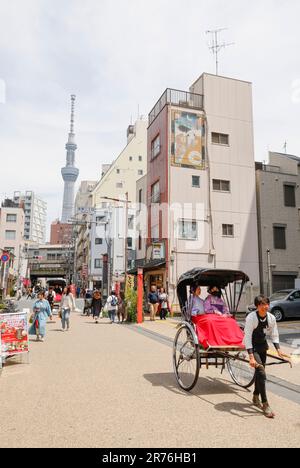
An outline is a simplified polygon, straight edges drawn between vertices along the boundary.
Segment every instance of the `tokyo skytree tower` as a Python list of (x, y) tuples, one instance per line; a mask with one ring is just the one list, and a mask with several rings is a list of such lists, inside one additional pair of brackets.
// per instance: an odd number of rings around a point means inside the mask
[(79, 174), (79, 169), (75, 167), (75, 153), (77, 146), (75, 142), (74, 123), (74, 118), (75, 102), (76, 96), (71, 94), (71, 120), (70, 131), (67, 144), (66, 145), (67, 154), (66, 157), (66, 165), (61, 171), (64, 182), (64, 192), (63, 203), (62, 216), (61, 223), (67, 223), (71, 219), (74, 214), (74, 192), (75, 184), (78, 178)]

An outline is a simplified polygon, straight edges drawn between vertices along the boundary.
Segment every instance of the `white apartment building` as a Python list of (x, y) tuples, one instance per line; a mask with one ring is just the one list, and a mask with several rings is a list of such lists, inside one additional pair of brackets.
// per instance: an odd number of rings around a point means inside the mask
[(125, 262), (125, 251), (127, 251), (127, 269), (133, 268), (135, 258), (135, 209), (128, 209), (127, 228), (125, 223), (126, 215), (126, 206), (117, 204), (115, 205), (109, 205), (105, 208), (97, 209), (93, 216), (90, 238), (91, 253), (90, 276), (91, 282), (90, 286), (96, 287), (103, 290), (105, 296), (111, 289), (124, 282)]
[(103, 165), (102, 177), (96, 186), (93, 192), (93, 206), (100, 208), (105, 201), (102, 197), (108, 197), (120, 199), (125, 199), (126, 192), (128, 195), (128, 199), (134, 203), (136, 200), (136, 181), (147, 173), (147, 130), (148, 122), (140, 118), (135, 124), (128, 127), (127, 134), (127, 144), (115, 161), (110, 165)]
[(13, 199), (15, 203), (24, 205), (25, 218), (24, 227), (24, 238), (29, 241), (42, 244), (46, 242), (46, 232), (47, 210), (47, 203), (45, 202), (35, 195), (35, 193), (31, 191), (27, 191), (24, 193), (18, 192), (14, 192), (14, 197)]
[(9, 274), (11, 280), (16, 279), (20, 280), (21, 278), (25, 277), (26, 273), (25, 245), (24, 236), (24, 217), (25, 219), (24, 209), (12, 201), (7, 199), (2, 204), (0, 211), (0, 250), (11, 253), (14, 261), (11, 264)]

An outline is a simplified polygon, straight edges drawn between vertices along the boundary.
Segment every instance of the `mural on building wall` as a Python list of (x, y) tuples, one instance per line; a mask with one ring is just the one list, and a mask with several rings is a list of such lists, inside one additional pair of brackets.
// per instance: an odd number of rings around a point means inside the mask
[(188, 112), (173, 110), (172, 113), (172, 125), (171, 164), (174, 166), (192, 168), (201, 170), (205, 169), (205, 157), (206, 153), (205, 146), (205, 118), (198, 114)]

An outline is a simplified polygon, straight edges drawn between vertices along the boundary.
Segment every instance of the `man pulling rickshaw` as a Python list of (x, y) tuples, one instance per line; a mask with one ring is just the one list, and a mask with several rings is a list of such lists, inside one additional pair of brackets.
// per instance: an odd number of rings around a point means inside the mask
[[(197, 268), (182, 275), (178, 283), (177, 292), (183, 317), (183, 321), (174, 340), (173, 353), (173, 365), (178, 384), (184, 391), (191, 391), (197, 383), (200, 369), (204, 367), (221, 367), (222, 372), (227, 368), (232, 379), (239, 386), (247, 389), (255, 384), (253, 403), (256, 407), (262, 410), (267, 418), (274, 418), (275, 414), (270, 407), (266, 393), (266, 365), (289, 363), (288, 357), (283, 354), (280, 349), (278, 329), (275, 317), (269, 313), (269, 300), (261, 295), (255, 301), (257, 311), (249, 315), (246, 320), (245, 333), (235, 319), (245, 285), (249, 280), (248, 276), (241, 271), (201, 269)], [(269, 333), (279, 356), (271, 356), (268, 352), (268, 346), (267, 337)], [(201, 287), (208, 287), (209, 296), (204, 301), (201, 297)], [(268, 355), (274, 361), (267, 364)]]

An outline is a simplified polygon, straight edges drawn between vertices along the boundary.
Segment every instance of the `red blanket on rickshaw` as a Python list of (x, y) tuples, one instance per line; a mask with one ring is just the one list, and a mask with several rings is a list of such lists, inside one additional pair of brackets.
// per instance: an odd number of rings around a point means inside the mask
[(193, 317), (193, 322), (196, 326), (197, 334), (200, 343), (204, 349), (208, 349), (210, 347), (237, 347), (244, 348), (243, 339), (244, 341), (244, 335), (235, 319), (224, 316), (219, 316), (212, 314), (204, 315)]

